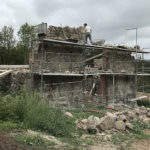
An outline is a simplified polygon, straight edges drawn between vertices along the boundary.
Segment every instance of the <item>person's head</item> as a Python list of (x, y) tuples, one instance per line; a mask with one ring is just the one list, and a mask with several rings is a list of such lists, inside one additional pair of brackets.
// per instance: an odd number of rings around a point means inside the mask
[(84, 27), (88, 26), (87, 25), (87, 23), (84, 23)]

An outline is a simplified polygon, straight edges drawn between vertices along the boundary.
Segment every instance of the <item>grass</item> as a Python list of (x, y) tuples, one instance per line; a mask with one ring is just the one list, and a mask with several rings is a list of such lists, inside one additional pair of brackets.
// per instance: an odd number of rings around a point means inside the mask
[(26, 134), (20, 134), (15, 137), (15, 141), (22, 144), (34, 147), (39, 147), (43, 148), (41, 147), (47, 148), (47, 147), (56, 145), (57, 144), (51, 141), (48, 141), (40, 137), (40, 135), (36, 134), (38, 135), (30, 136)]
[[(74, 119), (79, 120), (86, 119), (90, 116), (92, 116), (90, 115), (96, 116), (100, 118), (103, 117), (106, 110), (106, 106), (102, 105), (103, 106), (96, 106), (98, 107), (90, 105), (86, 105), (85, 108), (81, 109), (82, 108), (78, 108), (71, 110), (67, 110), (69, 111), (73, 114), (74, 118)], [(100, 113), (95, 112), (91, 112), (88, 110), (96, 110), (100, 112)]]
[(7, 122), (0, 121), (0, 130), (7, 131), (12, 131), (16, 130), (21, 129), (23, 128), (23, 124), (19, 123), (15, 123), (10, 121), (5, 121)]
[(146, 129), (150, 129), (150, 124), (143, 122), (139, 120), (135, 120), (134, 122), (133, 120), (133, 129), (130, 131), (134, 134), (139, 135), (143, 135), (143, 130)]

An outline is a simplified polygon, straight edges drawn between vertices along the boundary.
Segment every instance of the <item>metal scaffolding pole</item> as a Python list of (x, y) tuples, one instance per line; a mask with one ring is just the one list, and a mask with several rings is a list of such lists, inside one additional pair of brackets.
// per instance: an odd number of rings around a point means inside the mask
[(44, 53), (43, 40), (42, 43), (42, 49), (41, 47), (42, 53), (42, 57), (40, 65), (41, 77), (41, 89), (40, 90), (41, 96), (43, 99), (43, 65), (44, 59), (43, 61), (44, 57)]
[(113, 64), (112, 65), (113, 77), (113, 105), (115, 100), (114, 98), (114, 93), (115, 95), (114, 91), (115, 92), (114, 88), (115, 84), (114, 75), (114, 54), (113, 52), (112, 60)]
[(113, 73), (113, 105), (115, 101), (115, 94), (114, 96), (115, 92), (115, 86), (114, 88), (115, 84), (115, 77)]
[(83, 50), (83, 70), (82, 68), (83, 73), (83, 77), (82, 86), (83, 100), (84, 106), (86, 104), (85, 99), (85, 82), (86, 78), (85, 73), (86, 59), (86, 54), (85, 56), (86, 51), (86, 47), (84, 45)]
[(135, 28), (136, 32), (136, 56), (135, 69), (135, 98), (137, 94), (137, 28)]
[(134, 87), (135, 85), (134, 90), (134, 94), (136, 98), (137, 92), (137, 53), (138, 51), (137, 46), (137, 42), (138, 38), (137, 40), (138, 36), (137, 32), (138, 28), (136, 27), (137, 28), (132, 28), (126, 29), (127, 31), (131, 30), (135, 30), (136, 32), (136, 38), (135, 36), (136, 40), (136, 49), (135, 54), (136, 52), (135, 61), (135, 80)]

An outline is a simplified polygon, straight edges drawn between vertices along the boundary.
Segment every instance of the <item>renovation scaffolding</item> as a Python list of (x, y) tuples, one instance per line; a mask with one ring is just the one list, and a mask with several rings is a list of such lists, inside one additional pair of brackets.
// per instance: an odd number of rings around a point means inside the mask
[(131, 54), (147, 54), (149, 53), (138, 49), (129, 49), (122, 47), (111, 47), (91, 45), (75, 43), (71, 42), (48, 39), (41, 39), (34, 42), (30, 59), (30, 67), (32, 79), (32, 84), (33, 89), (38, 88), (40, 92), (42, 97), (50, 99), (50, 106), (58, 106), (61, 102), (64, 106), (71, 107), (71, 105), (77, 106), (81, 106), (84, 104), (117, 103), (120, 101), (127, 103), (131, 99), (136, 97), (137, 93), (137, 76), (150, 76), (149, 72), (139, 72), (139, 65), (138, 61), (143, 62), (143, 60), (135, 59)]

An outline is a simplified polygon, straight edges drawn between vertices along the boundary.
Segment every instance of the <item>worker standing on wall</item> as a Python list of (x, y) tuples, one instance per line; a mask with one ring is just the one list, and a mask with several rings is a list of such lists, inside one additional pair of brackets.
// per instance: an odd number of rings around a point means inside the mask
[(93, 43), (92, 40), (92, 34), (91, 36), (92, 31), (91, 27), (87, 25), (87, 23), (84, 24), (85, 34), (85, 43), (87, 44), (88, 37), (89, 38), (91, 45)]

